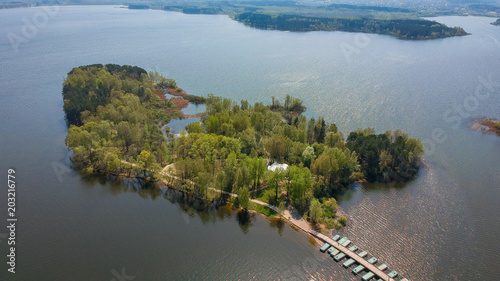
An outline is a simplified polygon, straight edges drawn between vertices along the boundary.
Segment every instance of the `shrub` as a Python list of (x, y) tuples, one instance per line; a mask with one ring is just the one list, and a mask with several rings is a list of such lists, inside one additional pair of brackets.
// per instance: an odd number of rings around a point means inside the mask
[(341, 216), (338, 218), (338, 222), (343, 226), (345, 226), (347, 222), (347, 220), (345, 216)]
[(325, 218), (324, 223), (327, 228), (332, 229), (337, 227), (335, 226), (339, 224), (332, 218)]

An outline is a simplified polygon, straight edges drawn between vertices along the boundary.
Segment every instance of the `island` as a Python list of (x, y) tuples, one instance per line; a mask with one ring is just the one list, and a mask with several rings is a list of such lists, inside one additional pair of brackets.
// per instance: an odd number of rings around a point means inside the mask
[(493, 25), (500, 26), (500, 18), (495, 21), (496, 22), (490, 23)]
[(394, 36), (399, 39), (414, 40), (419, 40), (443, 38), (455, 36), (462, 36), (467, 34), (462, 28), (456, 27), (451, 28), (443, 24), (432, 21), (421, 19), (396, 19), (388, 20), (369, 18), (340, 18), (310, 17), (295, 15), (281, 15), (275, 16), (259, 13), (249, 12), (241, 14), (235, 16), (234, 19), (250, 26), (261, 29), (273, 29), (287, 31), (336, 31), (357, 32), (383, 34)]
[(421, 18), (416, 11), (401, 8), (391, 7), (369, 6), (342, 4), (300, 3), (292, 1), (245, 1), (232, 4), (221, 2), (209, 2), (174, 4), (165, 6), (161, 8), (168, 11), (176, 11), (188, 14), (225, 14), (237, 21), (249, 26), (260, 29), (302, 32), (309, 31), (338, 31), (383, 34), (406, 40), (424, 40), (469, 35), (461, 27), (450, 27), (437, 22)]
[[(271, 216), (281, 217), (285, 211), (291, 208), (314, 225), (327, 228), (340, 228), (346, 224), (346, 216), (341, 216), (334, 196), (356, 181), (407, 181), (417, 175), (424, 150), (421, 142), (398, 130), (377, 134), (373, 128), (362, 129), (352, 132), (345, 138), (334, 123), (327, 123), (324, 118), (308, 118), (302, 114), (306, 109), (302, 100), (286, 95), (283, 102), (272, 96), (270, 104), (254, 103), (244, 100), (237, 102), (210, 94), (206, 97), (189, 95), (176, 85), (175, 80), (165, 78), (157, 72), (148, 73), (138, 66), (94, 64), (75, 68), (69, 72), (63, 86), (64, 111), (69, 128), (65, 142), (69, 150), (73, 151), (72, 161), (75, 168), (86, 174), (103, 174), (138, 178), (148, 182), (160, 182), (205, 200), (224, 200), (241, 207), (245, 212), (250, 209)], [(172, 119), (184, 117), (179, 111), (187, 102), (206, 103), (206, 113), (200, 116), (199, 121), (190, 123), (180, 135), (174, 135), (163, 129)], [(177, 94), (169, 99), (165, 98), (166, 93)]]
[(477, 118), (472, 120), (472, 122), (471, 129), (475, 130), (479, 130), (487, 134), (495, 134), (499, 136), (500, 136), (500, 120), (495, 119), (493, 118), (489, 118), (483, 117), (481, 118)]

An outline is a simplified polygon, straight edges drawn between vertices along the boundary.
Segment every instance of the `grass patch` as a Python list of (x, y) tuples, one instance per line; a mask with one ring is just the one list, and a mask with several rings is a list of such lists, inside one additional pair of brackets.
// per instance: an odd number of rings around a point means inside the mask
[(271, 218), (276, 216), (278, 214), (275, 211), (259, 204), (253, 203), (255, 202), (250, 202), (249, 207), (249, 209), (265, 215), (266, 216)]
[(283, 201), (283, 196), (281, 192), (278, 194), (278, 198), (277, 203), (275, 199), (276, 195), (275, 190), (271, 189), (266, 189), (264, 190), (263, 190), (256, 192), (255, 197), (256, 195), (255, 199), (273, 205), (278, 206), (281, 201)]

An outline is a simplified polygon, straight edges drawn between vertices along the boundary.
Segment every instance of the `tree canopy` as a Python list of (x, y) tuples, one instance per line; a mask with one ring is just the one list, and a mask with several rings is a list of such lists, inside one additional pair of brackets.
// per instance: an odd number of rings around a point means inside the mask
[[(179, 136), (162, 132), (162, 127), (171, 119), (173, 104), (160, 98), (157, 90), (177, 86), (174, 80), (168, 79), (155, 72), (148, 73), (137, 67), (109, 65), (92, 65), (73, 69), (63, 85), (64, 109), (69, 126), (66, 144), (74, 153), (73, 159), (88, 172), (122, 174), (145, 178), (157, 178), (161, 167), (174, 162), (171, 178), (180, 181), (176, 185), (185, 187), (206, 198), (212, 190), (240, 193), (239, 205), (247, 209), (249, 194), (265, 186), (272, 192), (269, 202), (278, 206), (285, 194), (290, 203), (304, 214), (308, 209), (313, 220), (331, 225), (342, 223), (333, 220), (336, 214), (337, 205), (333, 196), (342, 188), (359, 179), (373, 181), (408, 180), (417, 173), (423, 150), (423, 143), (398, 130), (377, 135), (373, 129), (366, 129), (350, 132), (346, 142), (334, 123), (329, 123), (323, 118), (308, 118), (301, 114), (306, 109), (300, 99), (286, 95), (284, 103), (273, 97), (270, 106), (258, 102), (252, 105), (246, 100), (237, 103), (229, 99), (210, 94), (204, 99), (208, 111), (199, 121), (188, 124), (184, 133)], [(274, 162), (289, 164), (286, 170), (266, 171), (266, 166)]]

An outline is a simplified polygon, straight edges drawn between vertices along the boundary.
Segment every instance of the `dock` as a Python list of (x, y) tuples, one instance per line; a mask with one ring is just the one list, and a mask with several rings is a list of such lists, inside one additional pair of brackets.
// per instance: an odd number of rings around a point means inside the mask
[(330, 248), (331, 245), (329, 243), (325, 243), (320, 249), (321, 252), (325, 252), (328, 248)]
[(360, 256), (362, 258), (363, 258), (369, 253), (366, 251), (363, 251), (357, 255)]
[(385, 263), (380, 265), (379, 264), (378, 268), (383, 271), (385, 271), (388, 267)]
[(352, 258), (343, 263), (343, 266), (347, 268), (351, 266), (351, 265), (355, 263), (355, 259), (354, 261)]
[[(358, 265), (355, 269), (362, 267), (373, 274), (373, 277), (377, 277), (385, 281), (396, 281), (393, 278), (397, 276), (390, 276), (378, 268), (378, 267), (364, 259), (364, 258), (352, 251), (347, 248), (351, 241), (346, 237), (344, 237), (337, 242), (331, 238), (323, 234), (313, 230), (309, 230), (308, 232), (315, 237), (326, 243), (330, 246), (334, 247), (344, 254), (346, 255), (337, 260), (339, 260), (347, 256), (354, 260)], [(340, 254), (339, 254), (334, 257), (336, 261)], [(348, 246), (343, 246), (342, 244), (346, 244)], [(362, 271), (363, 270), (359, 270), (358, 273)], [(325, 251), (329, 248), (327, 248), (323, 251)]]

